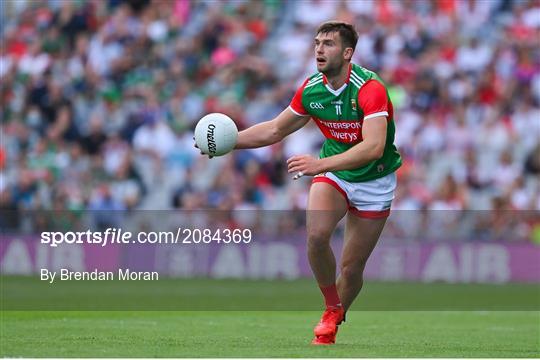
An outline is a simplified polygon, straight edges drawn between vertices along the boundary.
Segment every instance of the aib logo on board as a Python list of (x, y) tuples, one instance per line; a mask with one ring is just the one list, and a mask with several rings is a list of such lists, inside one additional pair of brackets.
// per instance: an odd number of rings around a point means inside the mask
[(317, 102), (311, 102), (309, 106), (310, 106), (311, 109), (316, 109), (323, 110), (324, 108), (324, 107), (321, 103)]

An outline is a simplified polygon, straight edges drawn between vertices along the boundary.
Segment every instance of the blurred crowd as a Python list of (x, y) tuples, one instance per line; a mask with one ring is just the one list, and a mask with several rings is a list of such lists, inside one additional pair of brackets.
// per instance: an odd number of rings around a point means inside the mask
[(184, 0), (5, 0), (1, 17), (0, 80), (1, 84), (0, 209), (112, 210), (133, 209), (301, 209), (305, 207), (310, 180), (293, 181), (286, 171), (286, 159), (295, 154), (317, 154), (324, 139), (312, 123), (278, 144), (261, 149), (237, 151), (230, 155), (209, 160), (193, 147), (192, 133), (195, 123), (208, 112), (224, 112), (233, 118), (240, 129), (273, 118), (288, 105), (298, 85), (315, 70), (313, 44), (314, 30), (323, 20), (340, 19), (354, 24), (360, 35), (353, 61), (380, 74), (387, 84), (396, 111), (397, 143), (405, 163), (398, 172), (398, 185), (394, 210), (540, 210), (540, 1), (480, 0), (296, 0), (206, 1)]

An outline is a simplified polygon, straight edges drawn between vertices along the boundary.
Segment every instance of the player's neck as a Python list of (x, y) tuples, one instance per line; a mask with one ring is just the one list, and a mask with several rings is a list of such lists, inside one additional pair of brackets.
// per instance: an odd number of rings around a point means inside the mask
[(341, 67), (336, 73), (325, 74), (326, 77), (329, 85), (335, 90), (339, 89), (347, 81), (349, 70), (349, 64), (347, 63), (346, 65)]

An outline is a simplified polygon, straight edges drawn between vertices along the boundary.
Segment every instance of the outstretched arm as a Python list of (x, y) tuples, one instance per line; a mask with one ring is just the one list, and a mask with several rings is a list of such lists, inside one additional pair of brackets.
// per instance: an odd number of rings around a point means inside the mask
[(269, 121), (257, 124), (244, 130), (239, 132), (237, 142), (235, 149), (244, 149), (264, 147), (278, 142), (288, 135), (296, 131), (306, 125), (310, 118), (309, 116), (300, 116), (296, 114), (288, 107), (275, 118)]

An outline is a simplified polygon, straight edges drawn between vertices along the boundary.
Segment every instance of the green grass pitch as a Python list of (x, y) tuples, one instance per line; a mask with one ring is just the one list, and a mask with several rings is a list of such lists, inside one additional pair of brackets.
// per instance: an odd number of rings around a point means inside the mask
[[(164, 288), (153, 296), (168, 296), (180, 304), (177, 311), (148, 311), (157, 306), (166, 307), (169, 303), (154, 303), (146, 309), (123, 311), (43, 311), (43, 301), (76, 301), (83, 297), (76, 290), (72, 296), (58, 297), (54, 294), (36, 293), (24, 302), (26, 280), (2, 278), (2, 308), (0, 324), (0, 356), (5, 357), (491, 357), (540, 357), (540, 312), (538, 308), (539, 285), (493, 285), (489, 286), (463, 285), (369, 283), (340, 329), (336, 345), (329, 347), (317, 347), (310, 345), (313, 327), (320, 317), (322, 301), (312, 280), (287, 281), (167, 280), (161, 284)], [(443, 296), (467, 294), (473, 307), (447, 311), (439, 309)], [(507, 294), (516, 298), (533, 297), (533, 301), (520, 303), (514, 310), (502, 311), (509, 302), (489, 303), (494, 294)], [(413, 302), (415, 293), (422, 307), (391, 307), (391, 302)], [(115, 300), (105, 283), (102, 295), (106, 302)], [(189, 311), (190, 303), (198, 298), (204, 306), (192, 304), (197, 311)], [(29, 310), (14, 310), (16, 301)], [(292, 307), (288, 310), (270, 304), (281, 304)], [(124, 290), (130, 298), (137, 294)], [(305, 301), (305, 311), (297, 306)], [(24, 289), (7, 292), (18, 286)], [(434, 294), (429, 308), (430, 292)], [(484, 301), (486, 310), (479, 310)], [(143, 295), (138, 301), (146, 301)], [(515, 311), (520, 307), (527, 311)]]

